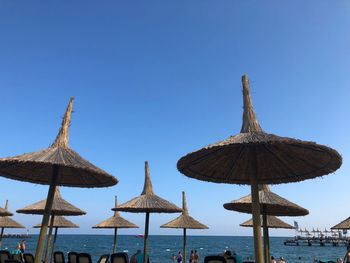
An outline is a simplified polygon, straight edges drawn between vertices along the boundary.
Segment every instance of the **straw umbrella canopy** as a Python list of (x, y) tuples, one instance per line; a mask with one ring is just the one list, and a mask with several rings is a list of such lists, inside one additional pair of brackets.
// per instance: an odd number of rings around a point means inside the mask
[(180, 159), (177, 164), (178, 170), (186, 176), (205, 181), (220, 183), (243, 184), (247, 184), (251, 185), (252, 198), (253, 204), (252, 209), (254, 225), (254, 237), (255, 257), (256, 263), (263, 263), (261, 244), (260, 219), (260, 211), (258, 191), (258, 184), (274, 184), (300, 181), (313, 178), (334, 172), (341, 166), (342, 160), (338, 152), (328, 147), (311, 142), (308, 142), (266, 133), (262, 130), (258, 122), (252, 105), (249, 88), (249, 81), (246, 74), (242, 78), (244, 107), (242, 128), (240, 133), (225, 140), (207, 146), (199, 150), (188, 154)]
[(348, 217), (348, 218), (344, 220), (332, 227), (331, 226), (331, 230), (339, 230), (339, 229), (343, 230), (343, 229), (345, 230), (350, 229), (350, 217)]
[[(267, 185), (259, 185), (259, 192), (260, 212), (262, 216), (262, 221), (264, 237), (264, 250), (265, 262), (270, 262), (269, 241), (269, 235), (268, 228), (267, 215), (282, 216), (304, 216), (310, 213), (307, 209), (303, 208), (296, 204), (289, 201), (270, 191), (269, 186)], [(252, 195), (248, 195), (236, 200), (232, 201), (223, 205), (225, 209), (230, 210), (252, 214)]]
[[(118, 228), (138, 228), (138, 226), (121, 217), (119, 211), (114, 211), (114, 215), (111, 217), (107, 219), (92, 227), (93, 228), (99, 228), (97, 229), (105, 228), (114, 229), (114, 236), (113, 253), (117, 253), (117, 232)], [(117, 196), (115, 196), (115, 208), (117, 208), (118, 207)]]
[(150, 213), (175, 213), (183, 211), (174, 204), (173, 204), (166, 200), (158, 196), (154, 193), (150, 177), (149, 170), (148, 162), (146, 160), (145, 165), (145, 180), (143, 190), (140, 196), (134, 198), (129, 201), (122, 204), (119, 207), (111, 209), (113, 210), (129, 212), (138, 213), (146, 213), (145, 224), (144, 247), (144, 259), (143, 263), (146, 263), (147, 257), (148, 236), (149, 224), (149, 217)]
[[(53, 222), (52, 227), (55, 228), (54, 237), (51, 250), (51, 255), (50, 262), (52, 262), (53, 253), (54, 253), (57, 236), (58, 230), (58, 228), (78, 228), (80, 227), (62, 216), (55, 216)], [(41, 228), (41, 224), (38, 224), (33, 227), (35, 228)]]
[(25, 228), (24, 226), (9, 217), (10, 216), (14, 215), (6, 209), (8, 209), (8, 200), (6, 200), (5, 204), (5, 208), (0, 208), (2, 209), (0, 210), (5, 212), (1, 212), (0, 221), (1, 232), (0, 235), (0, 246), (2, 245), (2, 241), (5, 227), (6, 228)]
[[(291, 225), (274, 216), (267, 216), (267, 227), (269, 228), (292, 229), (296, 229)], [(240, 226), (245, 227), (253, 227), (253, 221), (252, 219), (248, 219), (250, 220), (244, 222), (240, 224)], [(263, 225), (262, 226), (263, 228)]]
[[(54, 228), (55, 221), (57, 216), (76, 216), (85, 215), (86, 212), (76, 207), (64, 199), (62, 197), (60, 192), (59, 187), (56, 187), (52, 204), (51, 213), (51, 217), (49, 227), (49, 233), (48, 233), (46, 249), (44, 258), (46, 263), (49, 258), (49, 250), (51, 242), (52, 236), (52, 232)], [(43, 215), (45, 211), (45, 208), (47, 201), (46, 199), (40, 201), (25, 207), (16, 211), (18, 213)], [(54, 236), (54, 241), (52, 245), (52, 253), (53, 251), (56, 238)], [(55, 236), (57, 235), (57, 227), (55, 230)]]
[(105, 187), (114, 185), (118, 182), (116, 178), (82, 158), (79, 154), (70, 148), (68, 143), (69, 129), (73, 104), (73, 98), (71, 98), (64, 116), (61, 127), (55, 140), (49, 148), (34, 152), (7, 158), (0, 158), (0, 175), (12, 179), (34, 183), (45, 184), (50, 186), (48, 192), (44, 215), (43, 214), (42, 225), (39, 236), (35, 256), (35, 263), (40, 263), (44, 244), (45, 237), (53, 200), (56, 185), (80, 187)]
[(186, 262), (186, 229), (207, 229), (209, 228), (205, 225), (196, 220), (190, 216), (188, 210), (186, 200), (185, 192), (183, 190), (182, 195), (182, 213), (180, 216), (169, 222), (159, 227), (164, 228), (182, 228), (183, 230), (183, 249), (184, 261), (182, 262)]

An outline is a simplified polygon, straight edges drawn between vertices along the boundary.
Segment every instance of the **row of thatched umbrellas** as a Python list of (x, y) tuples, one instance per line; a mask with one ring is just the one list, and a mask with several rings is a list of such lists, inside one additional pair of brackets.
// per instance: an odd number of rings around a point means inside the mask
[[(260, 215), (266, 218), (261, 211), (259, 192), (259, 185), (296, 182), (321, 176), (334, 172), (341, 166), (342, 159), (338, 152), (328, 147), (314, 143), (265, 133), (261, 128), (257, 120), (251, 101), (248, 78), (245, 74), (242, 78), (244, 108), (242, 128), (240, 133), (225, 140), (207, 146), (197, 151), (188, 154), (180, 159), (177, 164), (178, 170), (186, 176), (201, 180), (218, 183), (241, 184), (251, 185), (251, 204), (250, 208), (253, 215), (253, 224), (255, 259), (257, 263), (263, 263), (263, 258), (260, 226), (261, 222)], [(108, 187), (118, 183), (117, 179), (84, 159), (76, 152), (69, 147), (68, 138), (72, 110), (73, 98), (71, 98), (65, 114), (58, 134), (54, 142), (49, 148), (35, 152), (7, 158), (0, 158), (0, 175), (12, 179), (29, 182), (50, 185), (43, 213), (43, 217), (35, 257), (35, 263), (40, 263), (48, 224), (52, 209), (55, 191), (57, 186), (91, 187)], [(146, 162), (146, 182), (141, 195), (120, 206), (115, 210), (142, 213), (146, 213), (144, 249), (144, 262), (146, 262), (149, 217), (150, 213), (172, 213), (182, 211), (178, 207), (157, 196), (153, 192), (151, 182), (147, 179), (148, 167)], [(265, 214), (270, 214), (267, 210)]]

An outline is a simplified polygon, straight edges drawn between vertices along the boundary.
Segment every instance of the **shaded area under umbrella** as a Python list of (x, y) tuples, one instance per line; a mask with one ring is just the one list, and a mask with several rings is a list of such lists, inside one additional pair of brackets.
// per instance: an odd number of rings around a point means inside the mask
[[(52, 233), (57, 216), (76, 216), (85, 215), (86, 212), (78, 208), (62, 198), (59, 187), (56, 187), (52, 204), (51, 212), (51, 216), (50, 220), (48, 237), (47, 238), (47, 242), (44, 259), (44, 262), (48, 262), (49, 256), (50, 258), (50, 262), (53, 254), (54, 243), (51, 250), (52, 254), (50, 257), (50, 246), (52, 237)], [(25, 207), (16, 211), (17, 213), (43, 215), (44, 214), (46, 203), (46, 199), (40, 201)], [(61, 219), (61, 222), (64, 223), (63, 219)], [(60, 222), (58, 219), (56, 223)], [(66, 221), (67, 225), (70, 224)], [(57, 227), (55, 231), (57, 231)], [(41, 228), (41, 223), (40, 226)]]
[(227, 139), (207, 146), (199, 150), (188, 154), (180, 159), (177, 164), (178, 170), (186, 176), (205, 181), (220, 183), (243, 184), (251, 184), (252, 205), (255, 258), (257, 263), (263, 263), (260, 222), (260, 213), (258, 184), (274, 184), (300, 181), (313, 178), (334, 172), (341, 166), (342, 160), (338, 152), (329, 147), (310, 142), (275, 135), (266, 133), (262, 130), (257, 120), (251, 101), (249, 86), (249, 81), (247, 75), (243, 75), (242, 80), (244, 109), (242, 127), (240, 133)]
[[(113, 249), (113, 253), (117, 253), (117, 232), (118, 228), (138, 228), (138, 226), (121, 217), (119, 211), (114, 211), (114, 215), (111, 217), (107, 219), (92, 227), (93, 228), (102, 229), (100, 228), (114, 229), (114, 238)], [(115, 196), (115, 205), (114, 209), (118, 207), (117, 196)]]
[(144, 247), (144, 258), (143, 263), (146, 263), (147, 257), (148, 236), (149, 228), (149, 217), (150, 213), (177, 213), (183, 210), (166, 200), (154, 194), (150, 178), (149, 171), (148, 163), (146, 160), (145, 165), (145, 178), (144, 187), (142, 192), (140, 196), (134, 198), (129, 201), (122, 204), (116, 208), (111, 209), (113, 210), (137, 213), (146, 213), (145, 224)]
[(118, 182), (116, 178), (82, 158), (79, 154), (70, 148), (68, 143), (69, 133), (69, 129), (73, 105), (73, 98), (71, 98), (63, 118), (60, 130), (54, 142), (49, 148), (42, 150), (13, 157), (3, 158), (0, 159), (0, 175), (12, 179), (34, 183), (45, 184), (49, 184), (49, 188), (39, 236), (35, 256), (35, 263), (40, 263), (45, 239), (46, 232), (54, 196), (55, 189), (57, 185), (81, 187), (105, 187), (114, 185)]
[(186, 200), (185, 192), (183, 190), (182, 195), (182, 213), (180, 216), (169, 222), (160, 226), (162, 228), (182, 228), (183, 230), (183, 252), (184, 258), (183, 262), (186, 262), (186, 229), (207, 229), (209, 228), (205, 225), (196, 220), (190, 216), (188, 210)]

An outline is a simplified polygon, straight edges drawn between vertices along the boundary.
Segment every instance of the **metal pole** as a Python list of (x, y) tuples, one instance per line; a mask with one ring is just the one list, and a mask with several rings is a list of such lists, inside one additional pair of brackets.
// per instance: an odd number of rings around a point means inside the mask
[(254, 240), (255, 262), (258, 263), (263, 263), (262, 243), (261, 236), (261, 227), (260, 212), (259, 195), (259, 191), (258, 184), (256, 178), (251, 178), (251, 186), (252, 204), (253, 226)]
[(49, 189), (46, 203), (40, 231), (39, 238), (37, 244), (34, 263), (41, 263), (41, 259), (44, 245), (47, 228), (48, 222), (52, 207), (54, 196), (55, 191), (57, 184), (58, 181), (59, 167), (55, 165), (53, 168), (53, 172), (51, 182)]
[(55, 216), (53, 215), (51, 215), (50, 222), (49, 232), (47, 238), (47, 243), (45, 252), (44, 261), (45, 262), (47, 263), (49, 259), (50, 250), (51, 244), (52, 234), (54, 219)]
[(117, 228), (115, 228), (114, 231), (114, 242), (113, 249), (113, 253), (117, 253)]
[(186, 228), (184, 228), (183, 231), (183, 243), (184, 241), (183, 247), (184, 245), (183, 250), (183, 255), (184, 261), (182, 262), (186, 263)]
[(270, 251), (269, 236), (267, 222), (267, 215), (265, 214), (263, 214), (263, 227), (264, 245), (264, 249), (265, 263), (270, 263)]
[(53, 261), (54, 254), (55, 250), (55, 246), (57, 237), (58, 227), (55, 227), (55, 230), (53, 242), (51, 250), (50, 263), (54, 262)]
[(148, 240), (149, 224), (149, 212), (146, 212), (145, 227), (144, 245), (144, 256), (143, 263), (147, 263), (147, 252)]

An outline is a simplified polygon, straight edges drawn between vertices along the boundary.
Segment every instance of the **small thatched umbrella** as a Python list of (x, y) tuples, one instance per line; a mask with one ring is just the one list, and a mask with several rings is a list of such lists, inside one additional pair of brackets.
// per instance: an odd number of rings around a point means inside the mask
[(3, 208), (0, 209), (1, 216), (0, 219), (0, 225), (1, 229), (0, 238), (0, 246), (2, 245), (2, 241), (5, 227), (6, 228), (25, 228), (25, 227), (9, 217), (10, 216), (14, 215), (6, 209), (8, 209), (8, 200), (6, 200), (5, 207), (5, 209)]
[(331, 230), (340, 230), (338, 229), (345, 230), (350, 229), (350, 217), (348, 217), (348, 218), (344, 220), (332, 227), (331, 226)]
[(56, 186), (60, 185), (64, 186), (85, 187), (105, 187), (114, 185), (118, 182), (116, 178), (82, 158), (80, 155), (69, 147), (68, 140), (69, 129), (73, 104), (73, 98), (71, 98), (64, 116), (60, 130), (54, 142), (49, 148), (35, 152), (25, 154), (13, 157), (5, 158), (0, 158), (0, 175), (12, 179), (34, 183), (45, 184), (50, 185), (49, 189), (43, 217), (35, 255), (35, 263), (40, 263), (45, 239), (46, 232), (50, 214)]
[[(55, 227), (54, 225), (56, 221), (56, 217), (65, 215), (66, 216), (76, 216), (85, 215), (86, 212), (76, 207), (63, 199), (60, 192), (59, 187), (56, 187), (55, 190), (54, 197), (52, 205), (51, 214), (48, 237), (47, 238), (47, 242), (44, 260), (46, 262), (48, 262), (50, 250), (50, 246), (52, 237), (52, 232)], [(25, 207), (16, 211), (17, 213), (30, 214), (43, 215), (45, 210), (46, 200), (45, 199)], [(53, 252), (55, 240), (52, 246), (52, 252)], [(57, 220), (57, 223), (61, 222), (64, 223), (62, 220)], [(55, 230), (55, 236), (57, 233), (57, 227)], [(41, 228), (41, 223), (40, 226)]]
[(120, 205), (118, 208), (114, 208), (111, 210), (123, 211), (127, 212), (140, 213), (146, 213), (145, 224), (144, 247), (144, 259), (143, 263), (146, 263), (147, 257), (148, 234), (149, 226), (149, 217), (150, 213), (174, 213), (181, 212), (182, 209), (162, 198), (154, 194), (150, 178), (149, 171), (148, 163), (146, 160), (145, 165), (145, 180), (143, 190), (140, 196), (136, 197), (125, 203)]
[[(291, 225), (274, 216), (267, 216), (267, 221), (266, 219), (267, 227), (267, 228), (271, 228), (292, 229), (296, 229)], [(240, 226), (245, 227), (253, 227), (253, 220), (251, 219), (249, 220), (244, 222), (240, 224)], [(263, 228), (263, 225), (262, 226)]]
[[(93, 228), (105, 228), (114, 229), (114, 236), (113, 253), (117, 253), (117, 232), (118, 228), (138, 228), (138, 226), (121, 217), (119, 211), (114, 211), (114, 215), (111, 217), (92, 227)], [(117, 208), (118, 207), (117, 196), (115, 196), (115, 208)]]
[(171, 221), (167, 223), (162, 225), (161, 228), (179, 228), (183, 229), (183, 254), (184, 258), (183, 262), (186, 262), (186, 229), (207, 229), (209, 228), (205, 225), (199, 222), (190, 216), (187, 208), (185, 192), (183, 190), (182, 195), (182, 214), (178, 217)]
[[(269, 235), (268, 228), (267, 215), (282, 216), (304, 216), (310, 213), (308, 210), (297, 205), (289, 201), (270, 191), (268, 185), (259, 185), (259, 192), (260, 212), (262, 216), (262, 220), (264, 241), (264, 249), (265, 261), (266, 263), (270, 262), (269, 241)], [(225, 209), (230, 210), (252, 214), (252, 199), (251, 195), (247, 195), (237, 200), (232, 201), (223, 205)]]
[(311, 142), (303, 141), (291, 138), (277, 136), (263, 132), (258, 122), (252, 105), (249, 88), (249, 81), (246, 74), (242, 78), (244, 107), (242, 128), (240, 133), (225, 140), (207, 146), (197, 151), (188, 154), (180, 159), (177, 164), (178, 170), (187, 176), (201, 180), (219, 183), (242, 184), (247, 184), (251, 185), (252, 202), (252, 210), (254, 225), (254, 236), (255, 258), (257, 263), (263, 263), (260, 222), (260, 213), (258, 184), (274, 184), (300, 181), (313, 178), (334, 172), (341, 166), (342, 160), (338, 152), (328, 147)]
[[(54, 216), (56, 217), (51, 216), (51, 219), (54, 218), (53, 222), (51, 227), (55, 228), (54, 237), (51, 250), (51, 255), (50, 262), (52, 262), (53, 253), (54, 253), (57, 236), (58, 228), (78, 228), (80, 227), (62, 216)], [(35, 228), (41, 228), (41, 224), (38, 224), (33, 227)], [(47, 244), (49, 245), (49, 240)], [(47, 248), (48, 250), (48, 245)]]

